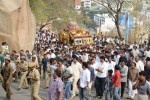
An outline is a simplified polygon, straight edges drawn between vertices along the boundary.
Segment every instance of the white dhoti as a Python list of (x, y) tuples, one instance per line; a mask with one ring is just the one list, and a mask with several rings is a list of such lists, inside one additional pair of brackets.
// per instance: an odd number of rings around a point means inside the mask
[(128, 82), (129, 88), (128, 86), (129, 90), (129, 93), (128, 91), (129, 97), (135, 98), (134, 97), (135, 95), (137, 90), (134, 90), (132, 89), (133, 85), (137, 82), (134, 82), (130, 80)]

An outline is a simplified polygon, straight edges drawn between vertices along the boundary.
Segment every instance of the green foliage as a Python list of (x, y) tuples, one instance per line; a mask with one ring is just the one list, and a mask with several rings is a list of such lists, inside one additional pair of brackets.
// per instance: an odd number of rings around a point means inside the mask
[(49, 8), (48, 9), (48, 5), (45, 0), (29, 0), (30, 6), (32, 10), (32, 11), (34, 14), (38, 22), (39, 21), (44, 21), (48, 19), (49, 15), (47, 12)]
[(54, 29), (58, 29), (65, 28), (70, 21), (75, 21), (79, 23), (77, 24), (83, 25), (83, 23), (85, 19), (82, 13), (80, 14), (77, 13), (74, 8), (74, 0), (30, 0), (30, 6), (32, 10), (36, 17), (37, 21), (37, 23), (40, 23), (40, 27), (42, 28), (46, 25), (51, 24)]

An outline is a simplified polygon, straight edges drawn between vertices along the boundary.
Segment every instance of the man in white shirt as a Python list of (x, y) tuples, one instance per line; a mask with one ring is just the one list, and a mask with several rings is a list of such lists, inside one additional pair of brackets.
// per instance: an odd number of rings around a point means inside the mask
[(146, 51), (145, 49), (145, 51), (144, 54), (146, 58), (149, 57), (150, 57), (150, 51), (148, 46)]
[(82, 58), (83, 62), (87, 62), (88, 60), (88, 55), (87, 52), (86, 54), (84, 50), (83, 53)]
[(119, 62), (120, 56), (116, 50), (114, 53), (114, 56), (115, 54), (114, 59), (115, 63), (118, 64)]
[(114, 73), (114, 69), (116, 64), (113, 60), (112, 62), (112, 58), (111, 55), (108, 59), (108, 63), (107, 61), (108, 66), (108, 70), (113, 70), (113, 75)]
[(110, 43), (111, 39), (109, 36), (106, 40), (107, 43)]
[(105, 77), (106, 79), (108, 69), (108, 65), (105, 61), (105, 57), (103, 56), (100, 57), (100, 62), (96, 69), (97, 72), (96, 77), (95, 83), (96, 89), (96, 97), (99, 96), (100, 96), (100, 99), (104, 98), (103, 97), (104, 89), (105, 85), (104, 87), (105, 81)]
[(70, 97), (68, 96), (72, 96), (71, 87), (73, 80), (73, 76), (72, 78), (73, 74), (73, 71), (71, 65), (71, 61), (67, 61), (66, 63), (66, 67), (64, 71), (64, 76), (63, 76), (65, 84), (65, 96), (64, 94), (65, 100), (66, 100)]
[(139, 72), (144, 71), (144, 63), (138, 58), (140, 57), (135, 57), (136, 66), (139, 70)]
[(96, 76), (97, 72), (96, 69), (98, 65), (98, 62), (96, 62), (96, 58), (93, 58), (92, 61), (92, 65), (90, 66), (94, 68), (94, 73)]
[(77, 87), (77, 83), (79, 79), (80, 74), (82, 70), (82, 66), (81, 65), (78, 61), (78, 59), (76, 55), (73, 55), (72, 58), (73, 58), (73, 62), (72, 62), (71, 66), (73, 70), (73, 96), (71, 98), (72, 100), (75, 96), (75, 95), (78, 91)]
[(50, 53), (50, 58), (56, 58), (56, 55), (54, 54), (54, 50), (51, 50)]
[(135, 57), (139, 56), (139, 52), (140, 53), (136, 46), (134, 46), (132, 52), (134, 57)]
[(83, 70), (81, 71), (80, 76), (80, 100), (84, 100), (85, 97), (86, 100), (90, 100), (90, 97), (88, 92), (90, 81), (90, 75), (91, 77), (90, 72), (88, 69), (88, 63), (87, 62), (83, 62), (82, 65)]

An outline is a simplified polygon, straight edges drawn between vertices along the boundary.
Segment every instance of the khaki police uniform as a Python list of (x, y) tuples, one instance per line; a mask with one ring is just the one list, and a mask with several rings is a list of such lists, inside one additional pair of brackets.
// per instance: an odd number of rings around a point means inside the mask
[[(19, 89), (23, 86), (21, 85), (24, 84), (26, 89), (27, 87), (28, 89), (28, 84), (26, 76), (28, 72), (28, 64), (25, 60), (23, 63), (21, 61), (18, 65), (20, 70), (21, 70), (21, 74), (22, 74), (19, 86), (18, 90)], [(21, 69), (24, 68), (26, 69)]]
[(16, 54), (15, 56), (15, 60), (16, 68), (15, 73), (13, 75), (15, 79), (14, 81), (17, 82), (18, 81), (18, 77), (20, 76), (18, 76), (20, 69), (19, 71), (19, 66), (18, 66), (20, 61), (19, 56), (19, 54)]
[[(3, 83), (2, 83), (2, 86), (6, 92), (6, 96), (7, 98), (10, 98), (12, 93), (11, 93), (11, 90), (10, 87), (12, 82), (12, 73), (13, 73), (13, 69), (9, 63), (7, 66), (6, 65), (3, 66), (4, 75), (3, 75)], [(9, 60), (10, 61), (10, 59), (8, 57), (7, 60)], [(11, 75), (11, 79), (9, 79), (9, 77)], [(9, 82), (7, 83), (7, 81)], [(6, 60), (6, 59), (5, 59)], [(8, 81), (9, 80), (9, 81)]]
[(51, 70), (50, 72), (50, 66), (49, 68), (50, 64), (48, 64), (46, 75), (45, 85), (46, 87), (44, 88), (48, 88), (50, 83), (50, 78), (51, 72), (50, 74)]
[(40, 75), (43, 76), (42, 65), (43, 53), (44, 55), (43, 51), (40, 51), (38, 58), (38, 61), (40, 69)]
[(38, 69), (39, 69), (39, 64), (37, 59), (36, 58), (36, 56), (32, 56), (32, 59), (35, 59), (35, 61), (32, 61), (31, 59), (31, 63), (35, 63), (35, 68)]
[[(29, 75), (31, 82), (31, 100), (41, 100), (41, 99), (38, 94), (39, 93), (40, 83), (40, 75), (39, 71), (35, 68), (32, 70), (34, 71), (30, 71)], [(30, 63), (29, 65), (29, 69), (31, 67), (35, 67), (37, 65), (34, 63)], [(37, 78), (38, 80), (37, 81), (32, 78)]]

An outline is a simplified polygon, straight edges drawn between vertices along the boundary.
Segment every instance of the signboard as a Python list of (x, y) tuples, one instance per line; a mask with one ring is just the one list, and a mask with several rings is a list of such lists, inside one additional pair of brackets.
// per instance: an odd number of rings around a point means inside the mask
[(128, 35), (130, 32), (133, 26), (133, 17), (127, 12), (123, 13), (123, 14), (120, 19), (119, 22), (119, 23), (123, 30), (125, 39), (126, 39), (126, 42), (128, 42)]

